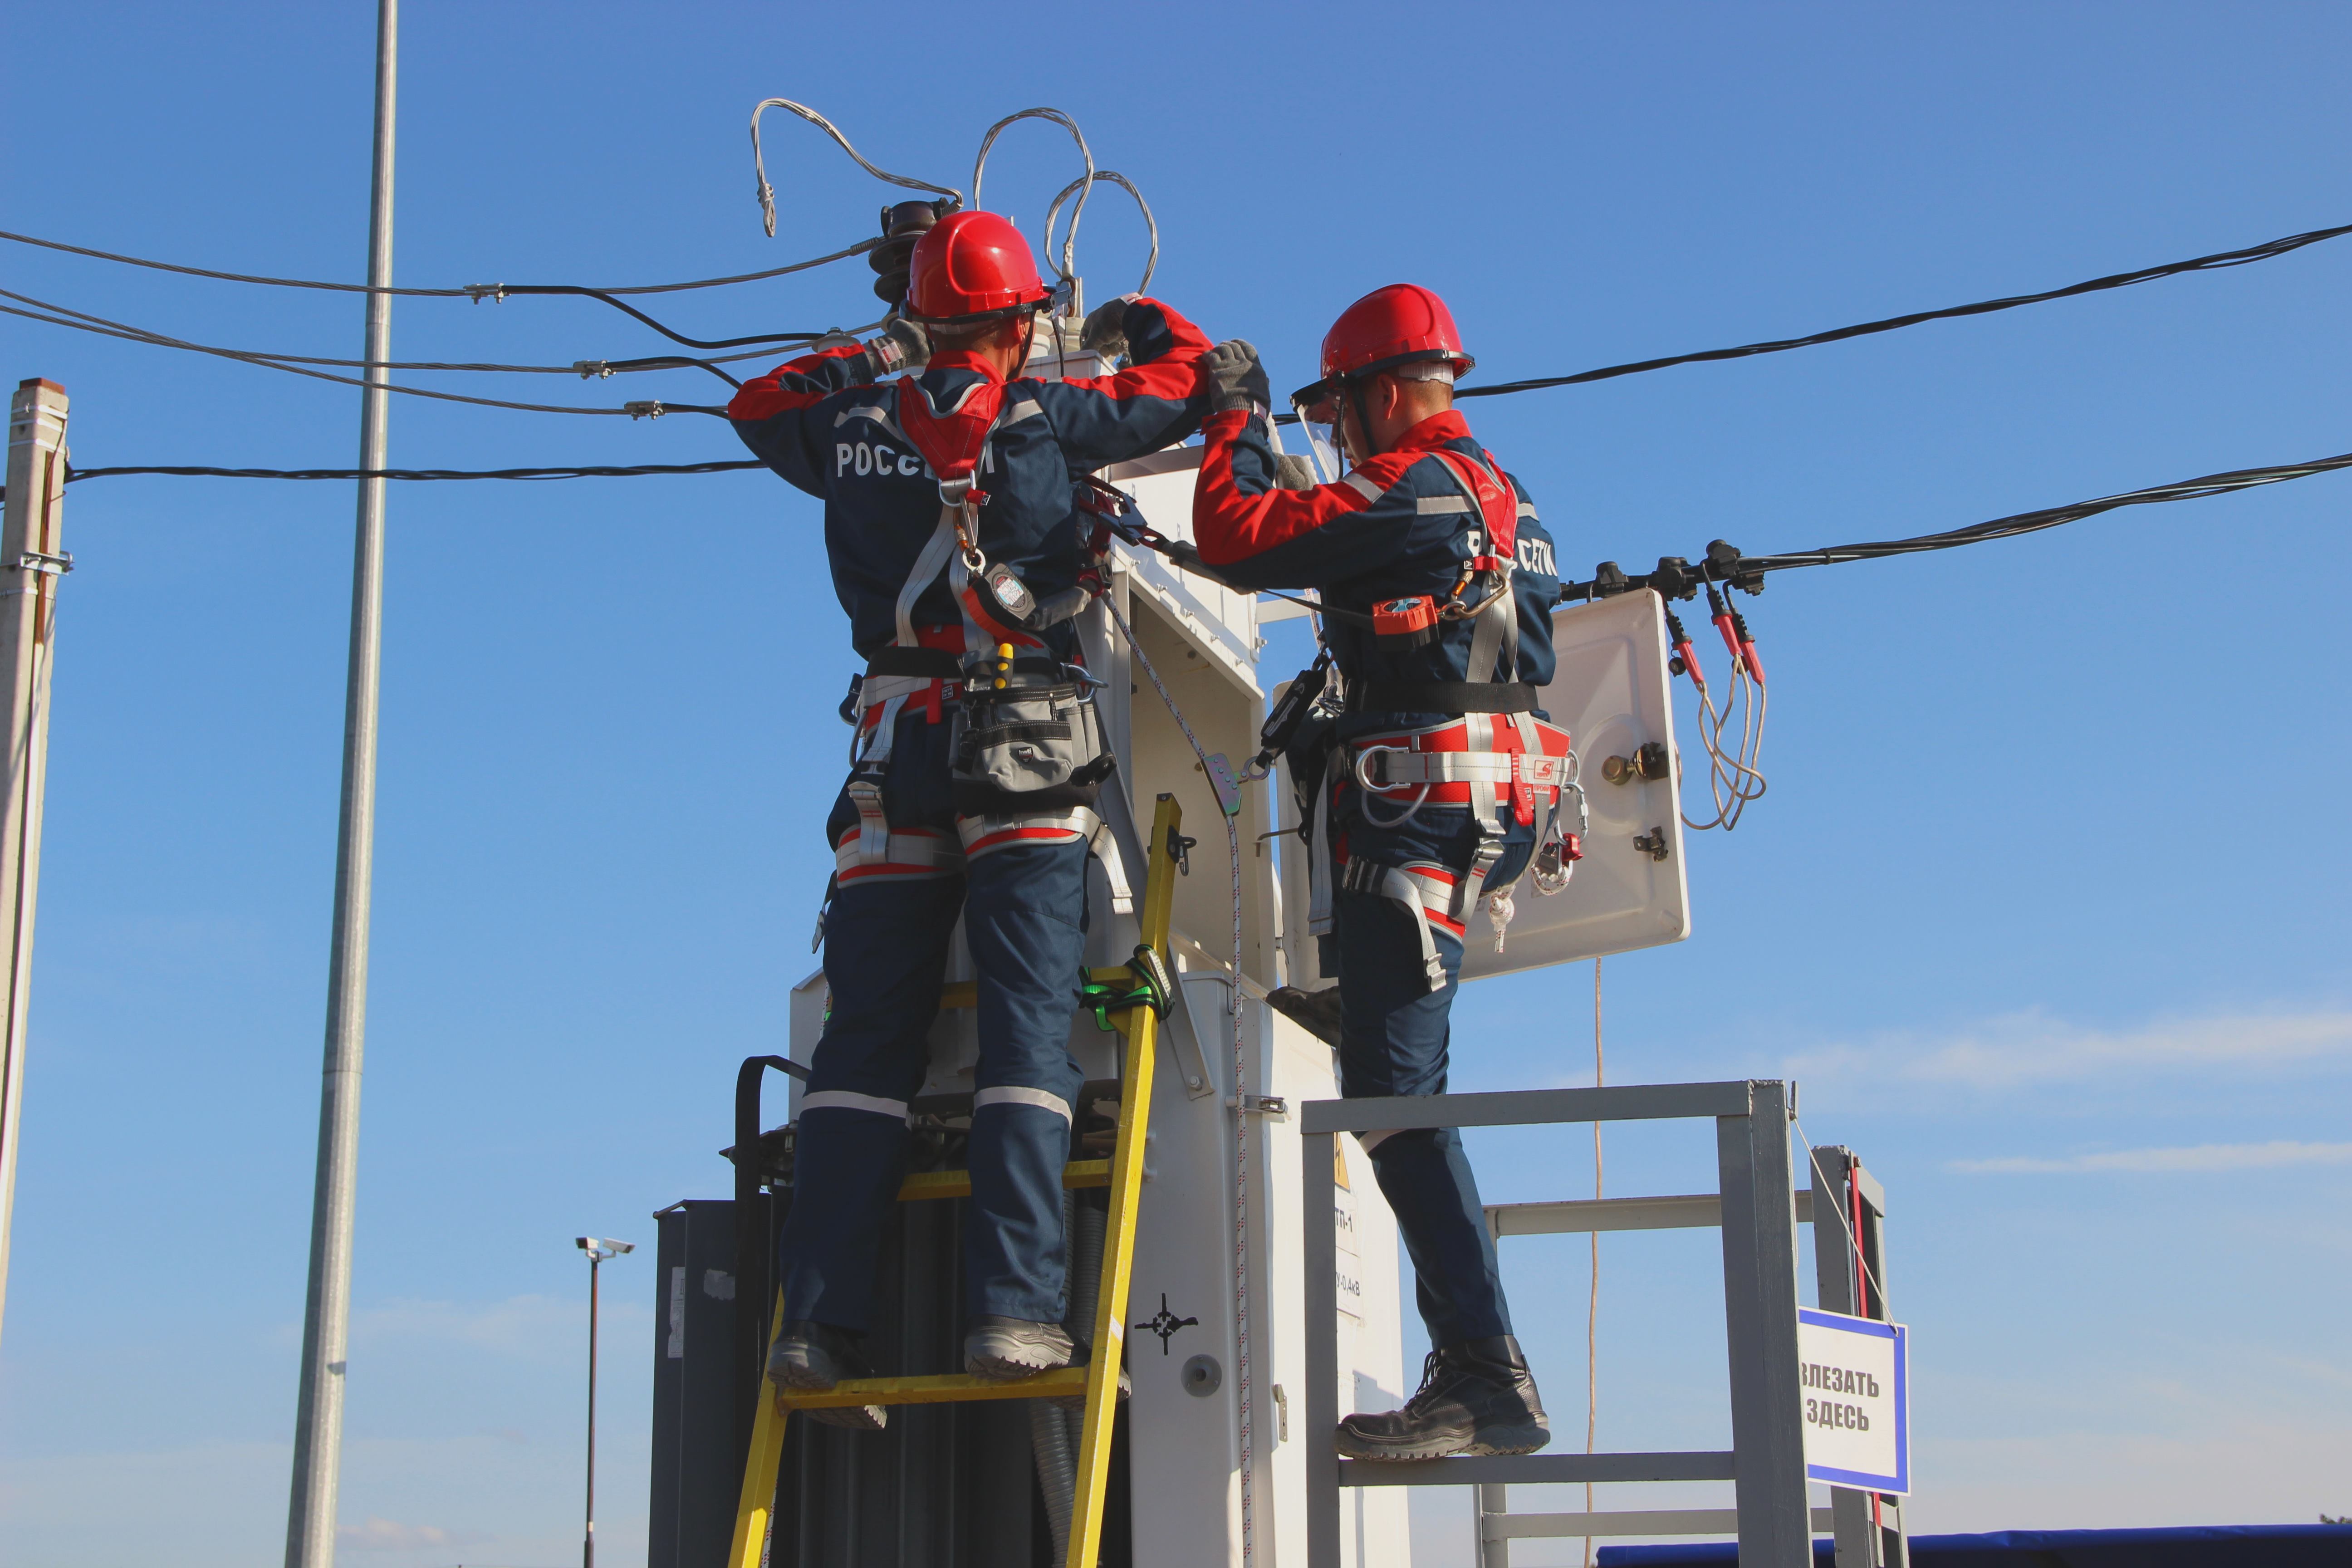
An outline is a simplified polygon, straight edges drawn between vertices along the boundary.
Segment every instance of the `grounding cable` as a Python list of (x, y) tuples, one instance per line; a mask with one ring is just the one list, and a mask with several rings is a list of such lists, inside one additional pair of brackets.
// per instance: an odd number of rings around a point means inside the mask
[(1218, 805), (1228, 840), (1232, 896), (1232, 957), (1227, 1011), (1232, 1021), (1234, 1107), (1235, 1133), (1235, 1194), (1233, 1271), (1235, 1313), (1242, 1563), (1254, 1563), (1255, 1489), (1251, 1342), (1249, 1310), (1248, 1216), (1249, 1106), (1245, 1084), (1246, 1059), (1243, 1005), (1243, 883), (1238, 833), (1233, 815), (1225, 811), (1209, 757), (1109, 593), (1102, 594), (1101, 600), (1195, 755)]

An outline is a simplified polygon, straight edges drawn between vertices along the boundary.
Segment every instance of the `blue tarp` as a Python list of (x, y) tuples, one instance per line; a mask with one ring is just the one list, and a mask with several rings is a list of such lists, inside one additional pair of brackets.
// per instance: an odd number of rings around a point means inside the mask
[[(1917, 1536), (1909, 1542), (1913, 1568), (2352, 1568), (2352, 1525), (2297, 1525), (2014, 1531)], [(1691, 1568), (1736, 1563), (1737, 1546), (1727, 1542), (1601, 1547), (1597, 1557), (1601, 1568)], [(1814, 1543), (1817, 1568), (1832, 1568), (1834, 1552), (1829, 1539)]]

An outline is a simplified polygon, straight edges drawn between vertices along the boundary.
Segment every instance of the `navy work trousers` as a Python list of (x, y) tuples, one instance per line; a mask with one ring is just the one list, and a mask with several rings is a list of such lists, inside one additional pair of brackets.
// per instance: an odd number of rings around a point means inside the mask
[[(1444, 990), (1428, 992), (1414, 911), (1380, 893), (1347, 891), (1335, 868), (1332, 936), (1321, 945), (1327, 969), (1337, 968), (1342, 1012), (1339, 1068), (1344, 1098), (1430, 1095), (1446, 1089), (1452, 1008), (1464, 952), (1463, 940), (1438, 924), (1430, 928), (1448, 979)], [(1415, 1269), (1417, 1303), (1434, 1347), (1512, 1332), (1495, 1247), (1459, 1130), (1435, 1129), (1361, 1135)], [(1472, 864), (1478, 838), (1467, 806), (1425, 806), (1401, 826), (1383, 828), (1368, 822), (1358, 808), (1359, 792), (1345, 788), (1334, 821), (1348, 854), (1398, 868), (1409, 861), (1436, 861), (1459, 876)], [(1534, 834), (1518, 827), (1510, 833), (1486, 886), (1507, 889), (1524, 867)], [(1381, 819), (1392, 819), (1399, 808), (1375, 804)]]
[[(836, 892), (824, 925), (829, 1013), (813, 1059), (797, 1131), (794, 1202), (782, 1232), (779, 1258), (785, 1314), (862, 1333), (871, 1323), (880, 1236), (905, 1172), (908, 1104), (922, 1087), (951, 934), (960, 913), (978, 975), (978, 1093), (969, 1152), (973, 1194), (964, 1238), (968, 1311), (1051, 1322), (1063, 1317), (1066, 1271), (1062, 1180), (1082, 1073), (1066, 1047), (1084, 963), (1087, 843), (1077, 837), (1018, 842), (978, 856), (962, 872), (848, 878)], [(950, 725), (909, 714), (899, 719), (881, 795), (890, 826), (928, 828), (958, 844), (947, 768)], [(828, 843), (837, 843), (859, 820), (845, 790), (828, 819)]]

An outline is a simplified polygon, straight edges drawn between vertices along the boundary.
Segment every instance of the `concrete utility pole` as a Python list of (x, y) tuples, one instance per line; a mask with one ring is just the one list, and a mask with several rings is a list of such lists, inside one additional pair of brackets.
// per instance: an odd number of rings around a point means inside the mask
[[(363, 1057), (379, 695), (384, 479), (360, 480), (340, 825), (320, 1130), (304, 1338), (286, 1555), (286, 1568), (333, 1568), (356, 1187), (361, 1076)], [(373, 367), (389, 359), (398, 0), (379, 0), (367, 313), (364, 357)], [(388, 404), (384, 369), (365, 370), (360, 467), (373, 472), (387, 466)]]
[(16, 1173), (21, 1135), (23, 1079), (42, 822), (58, 578), (72, 565), (59, 535), (68, 458), (64, 444), (68, 402), (63, 388), (45, 380), (24, 381), (10, 404), (4, 516), (0, 516), (0, 735), (6, 746), (5, 799), (0, 801), (0, 962), (5, 962), (5, 1017), (0, 1017), (0, 1310), (4, 1310)]

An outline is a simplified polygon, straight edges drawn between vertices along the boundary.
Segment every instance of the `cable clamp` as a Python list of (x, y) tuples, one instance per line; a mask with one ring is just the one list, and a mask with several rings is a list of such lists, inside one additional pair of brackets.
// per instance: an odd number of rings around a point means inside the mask
[(508, 296), (505, 287), (502, 283), (487, 285), (463, 285), (464, 291), (471, 298), (473, 302), (478, 304), (487, 297), (496, 303), (502, 303)]
[(625, 402), (623, 410), (632, 420), (642, 417), (658, 419), (665, 412), (665, 406), (657, 400)]
[(1228, 1109), (1237, 1109), (1244, 1114), (1261, 1114), (1280, 1120), (1288, 1118), (1287, 1101), (1282, 1097), (1250, 1094), (1227, 1099), (1224, 1103)]
[(583, 360), (573, 363), (572, 368), (583, 380), (595, 378), (610, 378), (615, 372), (609, 363), (600, 360)]
[(74, 569), (74, 559), (70, 552), (62, 552), (53, 555), (26, 551), (10, 564), (11, 569), (59, 576), (68, 574)]

